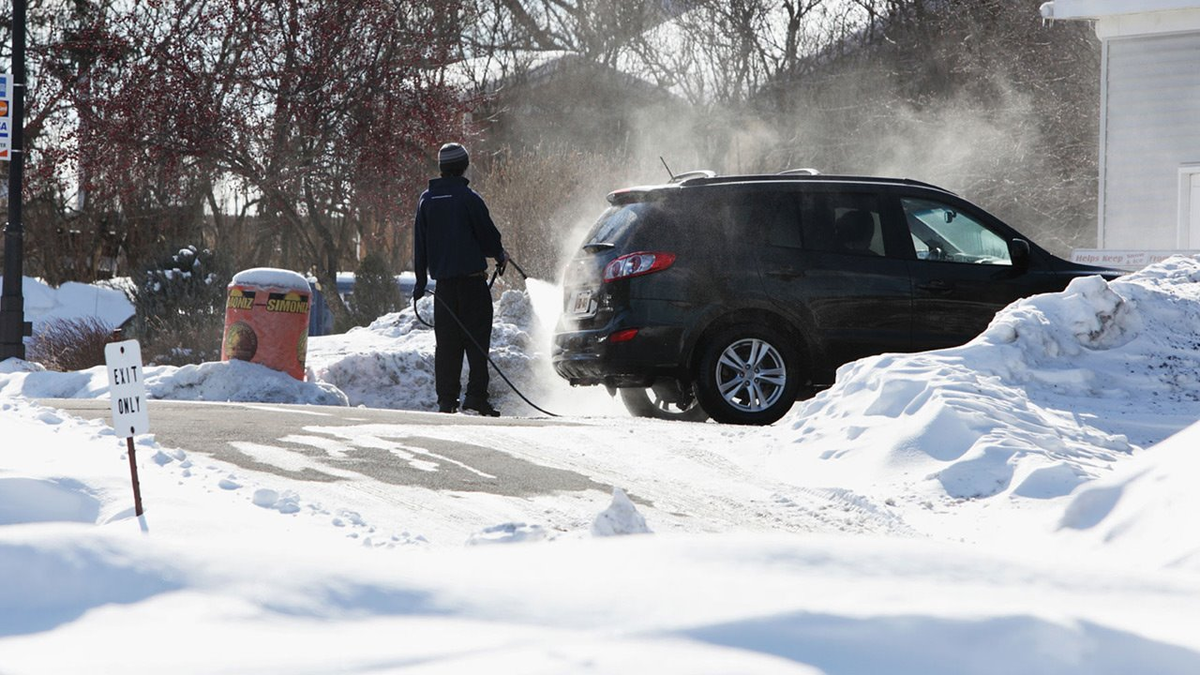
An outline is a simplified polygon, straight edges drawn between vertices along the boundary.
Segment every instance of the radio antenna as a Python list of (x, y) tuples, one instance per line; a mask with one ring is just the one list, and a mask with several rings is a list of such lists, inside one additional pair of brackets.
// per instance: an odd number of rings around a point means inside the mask
[(660, 160), (667, 171), (672, 181), (674, 181), (675, 177), (674, 173), (672, 171), (669, 167), (664, 158), (660, 155)]

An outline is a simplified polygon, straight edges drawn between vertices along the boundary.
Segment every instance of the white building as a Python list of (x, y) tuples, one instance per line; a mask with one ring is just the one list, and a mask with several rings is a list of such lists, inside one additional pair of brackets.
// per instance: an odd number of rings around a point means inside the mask
[(1200, 0), (1054, 0), (1041, 6), (1042, 15), (1049, 20), (1092, 20), (1102, 46), (1098, 247), (1102, 249), (1122, 249), (1134, 251), (1200, 250)]

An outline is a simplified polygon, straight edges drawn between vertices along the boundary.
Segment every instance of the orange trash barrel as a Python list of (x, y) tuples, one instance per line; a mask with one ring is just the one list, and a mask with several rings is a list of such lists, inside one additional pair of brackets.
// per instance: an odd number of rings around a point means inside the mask
[(238, 359), (261, 364), (286, 373), (299, 380), (304, 380), (311, 292), (305, 277), (292, 271), (269, 268), (255, 268), (236, 273), (228, 287), (222, 360)]

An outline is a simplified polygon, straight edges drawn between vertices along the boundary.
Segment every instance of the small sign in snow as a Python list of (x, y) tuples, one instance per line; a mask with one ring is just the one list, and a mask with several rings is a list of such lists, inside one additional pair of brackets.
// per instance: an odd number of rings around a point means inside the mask
[(135, 435), (149, 433), (149, 425), (147, 401), (139, 343), (135, 339), (105, 345), (105, 356), (110, 392), (113, 427), (119, 437), (129, 438)]

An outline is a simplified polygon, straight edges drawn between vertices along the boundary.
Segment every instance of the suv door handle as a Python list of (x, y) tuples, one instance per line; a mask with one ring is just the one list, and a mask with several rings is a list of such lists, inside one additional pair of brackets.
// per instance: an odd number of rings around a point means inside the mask
[(951, 293), (954, 289), (954, 285), (943, 280), (933, 280), (929, 282), (917, 285), (918, 289), (934, 294), (943, 295)]
[(769, 276), (785, 279), (804, 277), (806, 273), (803, 269), (788, 268), (768, 271), (765, 273)]

